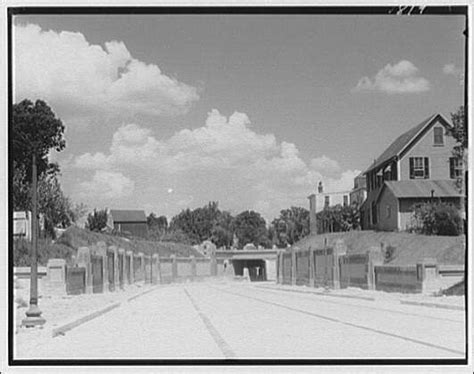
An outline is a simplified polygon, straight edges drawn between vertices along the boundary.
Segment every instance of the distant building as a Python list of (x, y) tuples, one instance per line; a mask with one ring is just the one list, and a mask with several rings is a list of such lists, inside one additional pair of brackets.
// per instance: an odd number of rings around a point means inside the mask
[(367, 196), (366, 178), (364, 174), (362, 173), (355, 177), (354, 182), (354, 186), (352, 190), (350, 192), (350, 204), (356, 204), (360, 206), (365, 200)]
[(328, 192), (324, 192), (324, 190), (322, 182), (319, 182), (318, 187), (318, 193), (308, 196), (310, 203), (310, 233), (317, 233), (316, 213), (320, 212), (329, 207), (337, 205), (346, 206), (350, 205), (350, 195), (351, 191)]
[(108, 213), (108, 217), (107, 226), (112, 229), (124, 234), (128, 234), (132, 236), (144, 238), (147, 236), (148, 230), (147, 222), (147, 218), (143, 210), (110, 210)]
[(462, 169), (451, 153), (456, 140), (446, 131), (452, 126), (442, 115), (437, 114), (430, 117), (401, 135), (383, 152), (365, 172), (367, 188), (367, 197), (361, 209), (361, 220), (363, 229), (396, 230), (405, 230), (410, 227), (414, 204), (429, 201), (435, 199), (460, 206), (462, 196), (456, 187), (455, 181)]

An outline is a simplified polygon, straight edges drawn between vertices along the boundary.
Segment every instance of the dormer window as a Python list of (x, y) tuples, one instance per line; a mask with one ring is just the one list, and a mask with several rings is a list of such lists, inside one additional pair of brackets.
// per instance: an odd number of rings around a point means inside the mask
[(444, 138), (443, 127), (434, 127), (434, 133), (433, 131), (434, 137), (434, 145), (437, 146), (443, 146), (444, 144)]

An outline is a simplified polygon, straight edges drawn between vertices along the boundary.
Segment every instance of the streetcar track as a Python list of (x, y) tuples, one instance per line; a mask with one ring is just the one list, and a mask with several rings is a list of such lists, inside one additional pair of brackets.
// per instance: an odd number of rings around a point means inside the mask
[(188, 298), (204, 324), (206, 328), (216, 344), (223, 354), (225, 358), (235, 358), (236, 356), (232, 349), (229, 345), (220, 334), (206, 315), (199, 307), (194, 299), (189, 292), (186, 287), (183, 287), (184, 292)]
[[(429, 315), (405, 312), (394, 310), (374, 307), (363, 305), (354, 304), (335, 301), (330, 300), (321, 298), (317, 300), (326, 303), (340, 305), (349, 306), (366, 309), (404, 315), (409, 316), (421, 317), (435, 320), (448, 321), (450, 322), (464, 324), (464, 321), (456, 320), (448, 318), (433, 317)], [(292, 290), (277, 289), (266, 287), (256, 287), (258, 286), (252, 288), (262, 293), (268, 291), (276, 293), (282, 292), (286, 292), (290, 294), (294, 291), (290, 291)], [(320, 296), (316, 294), (299, 292), (297, 296), (293, 293), (291, 296), (296, 297), (300, 297), (300, 295), (308, 296), (307, 297), (308, 300), (314, 297), (311, 295)], [(260, 290), (264, 289), (265, 291)]]
[(265, 300), (247, 295), (245, 295), (227, 290), (222, 289), (208, 285), (207, 287), (211, 288), (223, 293), (226, 293), (257, 301), (262, 303), (279, 307), (288, 310), (336, 323), (356, 328), (391, 337), (437, 349), (443, 350), (452, 353), (460, 354), (464, 356), (465, 352), (430, 343), (420, 340), (396, 334), (373, 328), (366, 326), (344, 321), (339, 319), (318, 314), (301, 309), (295, 308), (282, 304)]

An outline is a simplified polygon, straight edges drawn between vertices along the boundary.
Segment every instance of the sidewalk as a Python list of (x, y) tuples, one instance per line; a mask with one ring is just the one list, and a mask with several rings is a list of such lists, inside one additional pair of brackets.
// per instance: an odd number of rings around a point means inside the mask
[(371, 301), (382, 301), (393, 302), (403, 304), (443, 308), (457, 310), (464, 310), (464, 296), (436, 296), (417, 294), (402, 293), (366, 290), (352, 287), (336, 290), (319, 287), (312, 288), (307, 286), (294, 286), (271, 283), (267, 283), (259, 284), (255, 283), (254, 286), (260, 288), (265, 288), (276, 289), (284, 291), (315, 294), (321, 296), (356, 299)]

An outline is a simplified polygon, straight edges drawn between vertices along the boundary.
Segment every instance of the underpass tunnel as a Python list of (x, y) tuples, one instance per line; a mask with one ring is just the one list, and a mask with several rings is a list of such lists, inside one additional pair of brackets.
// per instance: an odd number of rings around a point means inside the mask
[(244, 276), (244, 268), (248, 268), (250, 280), (253, 281), (267, 281), (266, 270), (266, 261), (259, 259), (233, 259), (232, 261), (234, 272), (236, 276)]

